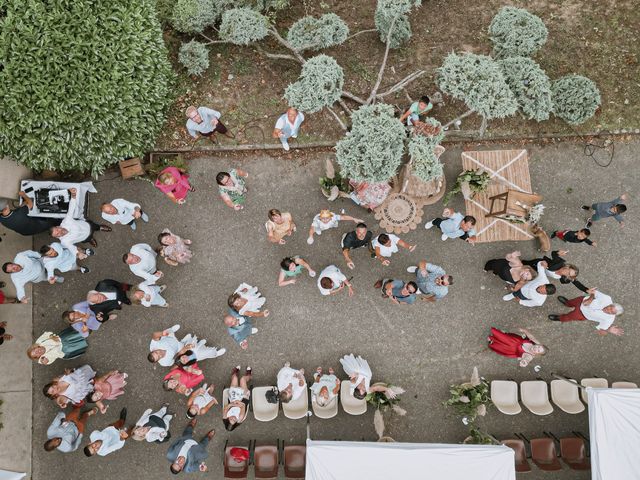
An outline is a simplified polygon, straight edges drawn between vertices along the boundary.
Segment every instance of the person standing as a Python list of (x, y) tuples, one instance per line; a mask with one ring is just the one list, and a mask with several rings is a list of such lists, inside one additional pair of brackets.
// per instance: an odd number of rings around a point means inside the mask
[[(505, 258), (492, 259), (486, 262), (484, 266), (484, 273), (490, 272), (497, 276), (506, 282), (512, 285), (532, 280), (535, 275), (535, 271), (529, 266), (525, 266), (520, 257), (522, 252), (518, 251), (514, 251), (505, 255)], [(534, 268), (537, 264), (537, 261), (533, 263)]]
[(64, 282), (64, 277), (54, 275), (57, 268), (60, 272), (79, 271), (84, 274), (90, 272), (90, 268), (83, 266), (79, 266), (76, 261), (78, 256), (68, 249), (66, 249), (61, 243), (56, 242), (41, 247), (39, 252), (41, 255), (44, 266), (47, 273), (48, 281), (51, 284)]
[(91, 416), (95, 415), (98, 411), (97, 406), (91, 409), (81, 413), (81, 407), (74, 407), (70, 413), (60, 412), (59, 411), (47, 430), (47, 440), (44, 445), (44, 449), (48, 452), (55, 450), (65, 453), (69, 453), (77, 450), (81, 444), (87, 420)]
[[(51, 236), (59, 240), (63, 247), (67, 248), (74, 254), (78, 254), (78, 249), (76, 244), (89, 242), (92, 247), (97, 247), (97, 242), (93, 236), (96, 231), (110, 232), (112, 228), (105, 225), (99, 225), (92, 221), (84, 218), (84, 214), (79, 208), (77, 201), (77, 189), (69, 188), (70, 198), (67, 213), (59, 226), (55, 226), (50, 229)], [(81, 254), (88, 255), (92, 255), (93, 251), (89, 249), (85, 249)]]
[(280, 265), (281, 269), (278, 279), (278, 285), (282, 287), (283, 286), (294, 284), (296, 281), (295, 277), (301, 274), (305, 268), (308, 272), (310, 277), (315, 277), (316, 273), (305, 260), (298, 256), (288, 257), (282, 260)]
[(73, 305), (72, 310), (64, 311), (61, 318), (68, 323), (73, 328), (85, 338), (87, 338), (91, 332), (99, 329), (101, 325), (101, 322), (97, 320), (95, 313), (91, 310), (87, 301)]
[(42, 365), (50, 365), (58, 359), (70, 360), (77, 357), (85, 353), (88, 347), (85, 337), (72, 327), (68, 327), (57, 334), (50, 332), (45, 332), (27, 349), (27, 355), (33, 360)]
[(519, 329), (522, 335), (510, 333), (506, 333), (491, 326), (491, 333), (487, 339), (489, 343), (489, 348), (498, 354), (510, 358), (518, 358), (520, 367), (525, 367), (532, 361), (534, 357), (547, 354), (547, 348), (543, 345), (526, 329)]
[(65, 374), (60, 377), (56, 377), (42, 389), (45, 396), (55, 401), (60, 408), (66, 408), (69, 403), (77, 406), (82, 404), (87, 395), (93, 391), (93, 383), (96, 373), (88, 364), (83, 366), (69, 370), (65, 369)]
[(175, 334), (181, 327), (177, 324), (166, 330), (153, 333), (149, 348), (148, 360), (153, 363), (158, 363), (164, 367), (168, 367), (173, 366), (178, 358), (188, 352), (194, 355), (194, 360), (199, 361), (220, 356), (226, 353), (226, 349), (206, 346), (206, 339), (199, 340), (194, 334), (187, 334), (182, 340), (178, 340)]
[(198, 416), (205, 415), (213, 406), (218, 404), (218, 402), (213, 396), (215, 386), (213, 384), (209, 386), (205, 383), (205, 384), (192, 392), (187, 402), (187, 412), (186, 414), (187, 418), (192, 419)]
[(622, 216), (628, 209), (624, 203), (628, 198), (628, 194), (624, 193), (612, 201), (607, 202), (595, 203), (590, 206), (584, 205), (583, 204), (582, 209), (588, 211), (593, 211), (593, 213), (589, 220), (587, 221), (586, 228), (590, 228), (594, 222), (610, 217), (614, 217), (619, 223), (620, 227), (624, 227), (624, 220)]
[(188, 239), (184, 239), (177, 235), (173, 234), (170, 230), (165, 228), (158, 236), (158, 240), (161, 245), (160, 256), (162, 256), (167, 264), (174, 266), (189, 263), (193, 255), (189, 247), (192, 243), (192, 241)]
[(585, 243), (593, 247), (597, 247), (597, 242), (589, 239), (591, 232), (588, 228), (584, 228), (577, 231), (567, 230), (556, 230), (551, 234), (550, 238), (557, 238), (565, 242), (572, 243)]
[[(574, 265), (567, 262), (564, 258), (569, 252), (565, 250), (552, 251), (551, 258), (545, 256), (541, 258), (521, 261), (521, 264), (531, 267), (535, 267), (541, 261), (547, 262), (546, 272), (547, 276), (559, 280), (561, 284), (572, 284), (581, 291), (586, 293), (588, 288), (577, 279), (580, 270)], [(520, 258), (515, 258), (512, 263), (520, 262)]]
[(174, 391), (185, 396), (189, 396), (192, 392), (194, 388), (204, 381), (204, 375), (196, 362), (190, 366), (186, 367), (178, 366), (174, 367), (170, 372), (165, 375), (163, 383), (164, 390), (169, 391)]
[(141, 283), (129, 290), (129, 296), (132, 304), (138, 304), (147, 307), (156, 306), (165, 308), (170, 306), (160, 294), (166, 289), (166, 285), (149, 285), (147, 281)]
[(387, 279), (381, 279), (374, 284), (374, 288), (378, 289), (378, 288), (382, 289), (382, 296), (391, 300), (394, 304), (398, 305), (403, 303), (411, 305), (415, 303), (416, 299), (416, 293), (418, 289), (417, 284), (411, 281), (406, 283), (401, 280)]
[(321, 235), (323, 231), (337, 227), (340, 221), (352, 221), (358, 224), (363, 222), (362, 220), (357, 218), (346, 215), (338, 215), (327, 209), (323, 209), (320, 213), (315, 216), (310, 227), (307, 243), (310, 245), (314, 243), (314, 234)]
[(102, 376), (94, 378), (94, 390), (88, 394), (84, 401), (87, 403), (95, 403), (102, 414), (106, 413), (108, 406), (104, 404), (104, 401), (109, 400), (114, 400), (125, 393), (124, 388), (127, 384), (128, 375), (117, 370), (113, 370)]
[(33, 201), (24, 191), (20, 191), (19, 194), (25, 204), (12, 210), (9, 200), (4, 199), (0, 199), (0, 224), (24, 236), (29, 236), (48, 231), (52, 227), (59, 225), (62, 220), (58, 218), (35, 217), (27, 215), (33, 207)]
[(280, 140), (283, 148), (285, 151), (289, 151), (290, 147), (288, 141), (289, 138), (297, 138), (301, 124), (302, 124), (305, 118), (303, 113), (292, 107), (289, 107), (286, 112), (279, 117), (275, 125), (272, 137)]
[(555, 294), (556, 290), (555, 286), (549, 282), (546, 273), (546, 269), (548, 265), (546, 261), (539, 261), (537, 265), (537, 275), (534, 279), (527, 282), (520, 288), (516, 287), (511, 287), (512, 293), (503, 296), (503, 301), (509, 301), (515, 299), (521, 306), (534, 307), (542, 306), (545, 302), (548, 296)]
[(268, 213), (268, 220), (265, 225), (267, 232), (267, 237), (270, 242), (277, 243), (281, 245), (286, 244), (285, 236), (291, 236), (296, 230), (296, 226), (292, 218), (292, 215), (288, 212), (281, 213), (278, 209), (271, 209)]
[(229, 309), (229, 313), (224, 318), (224, 322), (228, 333), (240, 347), (244, 350), (248, 349), (248, 337), (258, 333), (258, 329), (254, 327), (250, 319), (250, 318), (241, 315), (233, 309)]
[(142, 219), (145, 223), (149, 221), (148, 215), (142, 211), (140, 204), (131, 202), (121, 198), (117, 198), (108, 203), (103, 203), (100, 207), (102, 218), (110, 223), (115, 224), (129, 225), (131, 229), (135, 231), (137, 227), (136, 222), (137, 219)]
[(424, 294), (423, 300), (433, 302), (443, 299), (447, 295), (449, 290), (449, 286), (453, 284), (453, 277), (447, 274), (442, 267), (426, 262), (426, 260), (421, 260), (418, 266), (411, 266), (407, 268), (407, 272), (412, 273), (416, 273), (416, 283), (421, 294)]
[(624, 335), (624, 330), (620, 327), (612, 325), (617, 316), (622, 314), (624, 310), (620, 304), (614, 303), (611, 297), (593, 288), (587, 291), (589, 295), (585, 297), (579, 297), (569, 300), (562, 296), (557, 297), (562, 304), (572, 309), (572, 311), (563, 315), (553, 314), (548, 316), (549, 320), (562, 322), (587, 320), (599, 323), (596, 328), (599, 335), (605, 335), (608, 333), (618, 336)]
[(167, 442), (171, 436), (169, 430), (170, 425), (173, 415), (167, 412), (169, 404), (165, 403), (159, 411), (155, 412), (150, 408), (144, 411), (144, 412), (133, 428), (131, 438), (137, 441), (147, 440), (147, 442), (162, 443)]
[(254, 287), (243, 282), (238, 286), (234, 292), (228, 299), (228, 306), (242, 316), (257, 317), (268, 317), (270, 313), (267, 309), (261, 312), (260, 310), (266, 302), (266, 298), (263, 298), (257, 287)]
[(164, 274), (156, 268), (156, 260), (157, 254), (152, 247), (144, 243), (140, 243), (132, 246), (128, 254), (123, 254), (123, 262), (128, 265), (132, 273), (142, 278), (150, 285), (154, 285), (159, 278)]
[(367, 230), (367, 225), (361, 222), (356, 225), (355, 230), (348, 233), (343, 236), (341, 241), (342, 253), (349, 269), (354, 269), (355, 265), (350, 256), (350, 251), (363, 247), (367, 247), (372, 256), (375, 255), (371, 244), (372, 232)]
[(216, 176), (220, 197), (227, 206), (237, 211), (243, 209), (246, 198), (246, 194), (247, 190), (246, 185), (246, 178), (248, 177), (248, 173), (240, 169), (232, 169), (227, 172), (219, 172)]
[(198, 420), (194, 418), (189, 423), (181, 435), (170, 447), (166, 456), (167, 460), (171, 462), (170, 471), (174, 474), (178, 474), (182, 472), (190, 473), (199, 472), (206, 472), (208, 469), (205, 463), (208, 453), (206, 449), (210, 441), (215, 435), (215, 430), (210, 430), (199, 443), (193, 439), (193, 432)]
[(390, 264), (390, 260), (388, 260), (394, 253), (398, 252), (400, 246), (412, 252), (416, 249), (416, 245), (411, 245), (405, 242), (395, 235), (391, 234), (386, 234), (382, 233), (372, 240), (372, 247), (375, 252), (375, 258), (379, 260), (384, 266), (388, 266)]
[(161, 171), (154, 185), (158, 189), (162, 192), (175, 203), (180, 204), (184, 204), (188, 193), (196, 191), (195, 187), (192, 186), (189, 181), (189, 176), (184, 169), (178, 168), (173, 166), (169, 166)]
[(474, 244), (476, 240), (476, 233), (474, 227), (476, 223), (475, 217), (469, 215), (464, 216), (450, 208), (445, 208), (442, 215), (443, 218), (436, 218), (430, 221), (425, 224), (425, 229), (431, 229), (434, 225), (442, 231), (441, 239), (444, 241), (450, 238), (459, 238), (469, 243)]
[(27, 250), (17, 254), (13, 261), (4, 263), (2, 267), (3, 272), (9, 274), (16, 290), (16, 297), (19, 302), (24, 303), (28, 303), (25, 288), (28, 283), (37, 283), (48, 280), (42, 259), (40, 254), (31, 250)]
[(321, 294), (325, 296), (337, 294), (346, 286), (348, 290), (348, 297), (353, 297), (354, 293), (352, 285), (345, 275), (334, 265), (329, 265), (319, 274), (319, 278), (317, 284)]
[(423, 120), (426, 116), (426, 114), (434, 107), (430, 101), (429, 97), (425, 95), (420, 98), (420, 100), (412, 103), (408, 110), (404, 112), (402, 116), (400, 117), (400, 121), (404, 123), (406, 121), (407, 126), (412, 126), (416, 124), (416, 122)]
[(89, 291), (87, 295), (87, 301), (91, 309), (96, 315), (97, 320), (103, 323), (107, 321), (117, 318), (117, 314), (111, 313), (114, 310), (121, 310), (123, 304), (130, 305), (131, 303), (127, 294), (131, 287), (127, 284), (110, 279), (104, 279), (97, 283), (94, 290)]
[(306, 391), (307, 385), (304, 376), (304, 369), (295, 370), (290, 367), (290, 362), (286, 362), (277, 375), (277, 386), (279, 393), (279, 398), (282, 403), (288, 403), (296, 400)]
[(200, 106), (202, 107), (188, 106), (185, 113), (188, 119), (186, 123), (186, 127), (189, 134), (195, 139), (202, 137), (207, 137), (214, 143), (218, 143), (214, 134), (220, 133), (230, 138), (235, 138), (234, 136), (220, 120), (221, 113), (211, 108)]
[(129, 432), (124, 426), (127, 414), (127, 409), (123, 408), (120, 413), (119, 420), (118, 420), (102, 430), (94, 430), (90, 435), (90, 443), (84, 448), (84, 452), (87, 457), (91, 457), (95, 455), (105, 456), (120, 449), (124, 446), (126, 440), (129, 436)]

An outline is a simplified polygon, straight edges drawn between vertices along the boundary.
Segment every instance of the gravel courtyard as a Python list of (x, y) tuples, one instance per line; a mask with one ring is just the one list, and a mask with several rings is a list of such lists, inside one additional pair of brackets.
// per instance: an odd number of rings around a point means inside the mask
[[(155, 409), (167, 400), (175, 414), (171, 430), (175, 438), (185, 426), (186, 399), (161, 389), (165, 369), (146, 361), (151, 333), (179, 322), (182, 334), (193, 332), (213, 345), (226, 348), (228, 354), (201, 364), (208, 382), (215, 383), (218, 400), (235, 364), (254, 367), (254, 386), (275, 384), (276, 373), (285, 361), (306, 370), (308, 380), (317, 365), (332, 366), (342, 375), (338, 359), (351, 351), (369, 360), (376, 380), (383, 380), (406, 388), (400, 405), (408, 411), (406, 417), (387, 416), (387, 434), (398, 441), (458, 443), (468, 434), (465, 426), (441, 403), (449, 397), (448, 385), (466, 380), (475, 365), (486, 379), (549, 379), (554, 371), (576, 378), (596, 376), (639, 382), (640, 330), (637, 324), (637, 240), (640, 230), (637, 223), (639, 171), (636, 153), (640, 143), (616, 144), (616, 155), (611, 167), (601, 168), (583, 154), (583, 144), (563, 144), (529, 148), (533, 190), (543, 195), (546, 208), (542, 223), (546, 229), (583, 226), (582, 204), (609, 200), (626, 190), (631, 196), (625, 229), (620, 229), (613, 218), (592, 228), (598, 248), (568, 243), (569, 259), (580, 268), (580, 279), (588, 286), (596, 286), (625, 306), (625, 314), (616, 322), (625, 329), (625, 337), (597, 336), (593, 322), (551, 323), (546, 315), (563, 310), (554, 297), (541, 308), (530, 309), (502, 301), (503, 285), (498, 278), (482, 272), (484, 262), (518, 248), (526, 259), (538, 255), (533, 242), (472, 245), (457, 240), (440, 241), (439, 232), (419, 228), (400, 238), (419, 245), (413, 254), (404, 250), (394, 255), (390, 266), (384, 267), (362, 250), (353, 253), (355, 296), (321, 297), (314, 280), (303, 274), (294, 286), (277, 287), (279, 263), (284, 256), (301, 255), (318, 271), (333, 262), (348, 274), (339, 248), (340, 236), (354, 227), (346, 222), (307, 245), (306, 236), (312, 217), (323, 207), (363, 218), (374, 232), (378, 231), (373, 216), (345, 199), (329, 204), (317, 185), (328, 153), (307, 155), (197, 158), (189, 164), (196, 189), (184, 206), (174, 205), (149, 183), (106, 179), (95, 184), (99, 192), (91, 197), (89, 216), (97, 221), (99, 203), (120, 197), (141, 203), (151, 220), (134, 231), (119, 225), (112, 233), (97, 233), (97, 254), (85, 263), (93, 270), (87, 275), (67, 274), (64, 285), (38, 284), (34, 290), (34, 336), (64, 328), (60, 315), (103, 278), (138, 282), (120, 258), (133, 244), (143, 242), (156, 246), (158, 233), (165, 227), (193, 241), (194, 261), (176, 268), (159, 262), (170, 308), (124, 307), (118, 318), (91, 335), (87, 354), (74, 361), (34, 367), (33, 420), (33, 479), (172, 479), (165, 456), (168, 446), (128, 441), (123, 449), (105, 458), (86, 458), (81, 451), (65, 456), (41, 449), (57, 406), (42, 396), (41, 387), (65, 368), (89, 363), (99, 374), (115, 368), (130, 374), (125, 395), (112, 402), (108, 413), (90, 418), (86, 433), (115, 421), (121, 407), (127, 406), (132, 424), (148, 406)], [(288, 420), (281, 414), (273, 423), (259, 423), (251, 417), (231, 434), (222, 427), (220, 407), (216, 407), (198, 422), (197, 437), (216, 427), (217, 435), (209, 445), (208, 478), (222, 478), (222, 454), (225, 441), (240, 445), (249, 441), (301, 443), (305, 440), (305, 420)], [(372, 287), (381, 276), (410, 280), (406, 267), (424, 259), (443, 267), (456, 278), (447, 298), (435, 304), (419, 302), (412, 306), (394, 306)], [(588, 434), (587, 414), (569, 415), (557, 409), (551, 416), (537, 417), (527, 411), (510, 418), (491, 407), (480, 425), (498, 438), (509, 438), (517, 431), (534, 438), (547, 429), (560, 436), (575, 430)], [(228, 335), (222, 321), (228, 296), (242, 281), (258, 286), (272, 315), (254, 322), (260, 333), (250, 338), (249, 351), (242, 351)], [(549, 354), (526, 369), (487, 350), (486, 338), (492, 325), (510, 332), (525, 326), (550, 348)], [(311, 418), (312, 438), (376, 441), (371, 407), (365, 416), (351, 417), (342, 412), (330, 421)], [(218, 200), (215, 173), (237, 165), (250, 173), (246, 209), (235, 213)], [(269, 208), (292, 212), (299, 231), (283, 246), (267, 243), (264, 226)], [(443, 154), (449, 186), (461, 169), (460, 149), (452, 147)], [(591, 474), (565, 471), (555, 475), (533, 471), (527, 478), (588, 479)], [(580, 292), (570, 285), (560, 285), (557, 292), (572, 299)], [(425, 207), (425, 219), (440, 215), (442, 204)], [(48, 240), (42, 236), (33, 242), (36, 250)], [(462, 198), (457, 197), (452, 206), (462, 210)], [(554, 250), (568, 245), (554, 241)], [(534, 373), (533, 365), (542, 365), (540, 373)]]

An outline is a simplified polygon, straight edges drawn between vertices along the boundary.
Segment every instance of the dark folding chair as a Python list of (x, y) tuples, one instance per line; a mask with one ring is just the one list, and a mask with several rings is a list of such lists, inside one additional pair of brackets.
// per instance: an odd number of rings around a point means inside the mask
[(515, 454), (515, 466), (516, 472), (522, 473), (531, 471), (531, 466), (527, 458), (526, 447), (525, 442), (521, 439), (510, 439), (502, 440), (501, 443), (506, 446), (514, 450)]
[(543, 471), (555, 471), (562, 470), (562, 466), (559, 460), (555, 443), (553, 438), (547, 437), (542, 438), (530, 439), (531, 457), (534, 463)]
[(293, 445), (285, 446), (284, 441), (282, 442), (283, 450), (282, 460), (284, 465), (284, 471), (286, 479), (305, 479), (306, 455), (306, 447), (303, 445)]
[(253, 450), (253, 458), (255, 478), (258, 479), (275, 479), (278, 477), (279, 469), (279, 439), (276, 445), (256, 445), (256, 441), (254, 439)]
[(231, 456), (231, 448), (247, 448), (251, 453), (251, 441), (248, 446), (228, 446), (228, 439), (225, 442), (223, 462), (224, 470), (224, 478), (237, 479), (246, 479), (248, 476), (249, 466), (251, 462), (251, 455), (248, 460), (238, 461)]
[(560, 439), (560, 447), (561, 457), (564, 463), (568, 465), (573, 470), (588, 470), (591, 468), (584, 439), (579, 437), (566, 437)]

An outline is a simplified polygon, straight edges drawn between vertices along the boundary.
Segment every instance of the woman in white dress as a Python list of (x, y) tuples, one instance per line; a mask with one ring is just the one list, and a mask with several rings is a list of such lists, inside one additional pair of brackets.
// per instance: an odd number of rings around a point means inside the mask
[(205, 415), (213, 406), (218, 404), (218, 401), (213, 397), (214, 385), (209, 386), (205, 383), (204, 385), (193, 392), (187, 402), (188, 409), (186, 414), (187, 418), (192, 419), (199, 415)]
[(53, 400), (62, 408), (65, 408), (69, 402), (76, 405), (81, 403), (94, 389), (93, 383), (96, 372), (87, 364), (76, 369), (70, 370), (65, 370), (65, 375), (53, 379), (49, 384), (45, 385), (43, 391), (44, 395)]
[(240, 315), (252, 317), (267, 317), (270, 312), (265, 309), (262, 313), (260, 310), (264, 305), (267, 299), (263, 298), (257, 288), (258, 287), (253, 287), (243, 282), (228, 299), (228, 306), (240, 314)]
[(223, 409), (223, 423), (227, 431), (232, 431), (247, 418), (249, 402), (251, 393), (249, 386), (252, 376), (252, 369), (247, 367), (245, 374), (241, 379), (238, 375), (241, 366), (237, 366), (232, 370), (229, 391), (229, 403)]
[(166, 402), (159, 411), (155, 412), (150, 408), (146, 410), (136, 424), (132, 431), (132, 438), (137, 441), (145, 440), (148, 442), (163, 443), (169, 440), (171, 436), (169, 432), (170, 422), (174, 415), (167, 413), (168, 405)]
[(316, 403), (319, 407), (325, 407), (336, 397), (339, 392), (341, 384), (340, 380), (336, 376), (333, 368), (329, 368), (329, 373), (324, 375), (322, 367), (318, 367), (314, 376), (314, 383), (310, 386), (312, 403)]
[(370, 386), (372, 375), (371, 369), (367, 361), (360, 356), (356, 357), (352, 354), (349, 354), (340, 359), (340, 363), (341, 363), (345, 372), (350, 377), (350, 392), (356, 399), (364, 399), (370, 391)]

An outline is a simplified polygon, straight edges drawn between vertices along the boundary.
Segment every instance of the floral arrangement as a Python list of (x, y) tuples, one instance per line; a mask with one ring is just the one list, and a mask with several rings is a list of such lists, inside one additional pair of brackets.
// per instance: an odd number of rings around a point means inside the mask
[(489, 383), (483, 378), (479, 377), (478, 372), (475, 366), (473, 372), (470, 382), (450, 386), (451, 397), (447, 401), (443, 402), (443, 405), (452, 407), (458, 415), (464, 416), (463, 421), (466, 424), (473, 423), (478, 415), (483, 417), (487, 411), (487, 405), (491, 405)]
[(491, 435), (481, 430), (473, 424), (469, 431), (469, 436), (465, 439), (463, 443), (468, 444), (473, 444), (496, 445), (500, 443)]
[(490, 175), (486, 171), (472, 170), (467, 170), (459, 174), (454, 185), (451, 190), (447, 193), (443, 199), (443, 204), (447, 205), (453, 196), (463, 191), (463, 185), (467, 185), (472, 195), (486, 191), (491, 181)]
[(407, 412), (397, 404), (400, 402), (399, 396), (405, 392), (404, 388), (388, 384), (376, 384), (379, 385), (384, 385), (387, 387), (382, 391), (374, 391), (366, 395), (365, 399), (369, 404), (375, 408), (374, 421), (374, 427), (380, 439), (384, 434), (385, 426), (383, 413), (389, 409), (400, 416), (404, 416)]
[(527, 221), (532, 224), (539, 224), (539, 222), (544, 213), (545, 206), (542, 204), (537, 204), (528, 209)]

